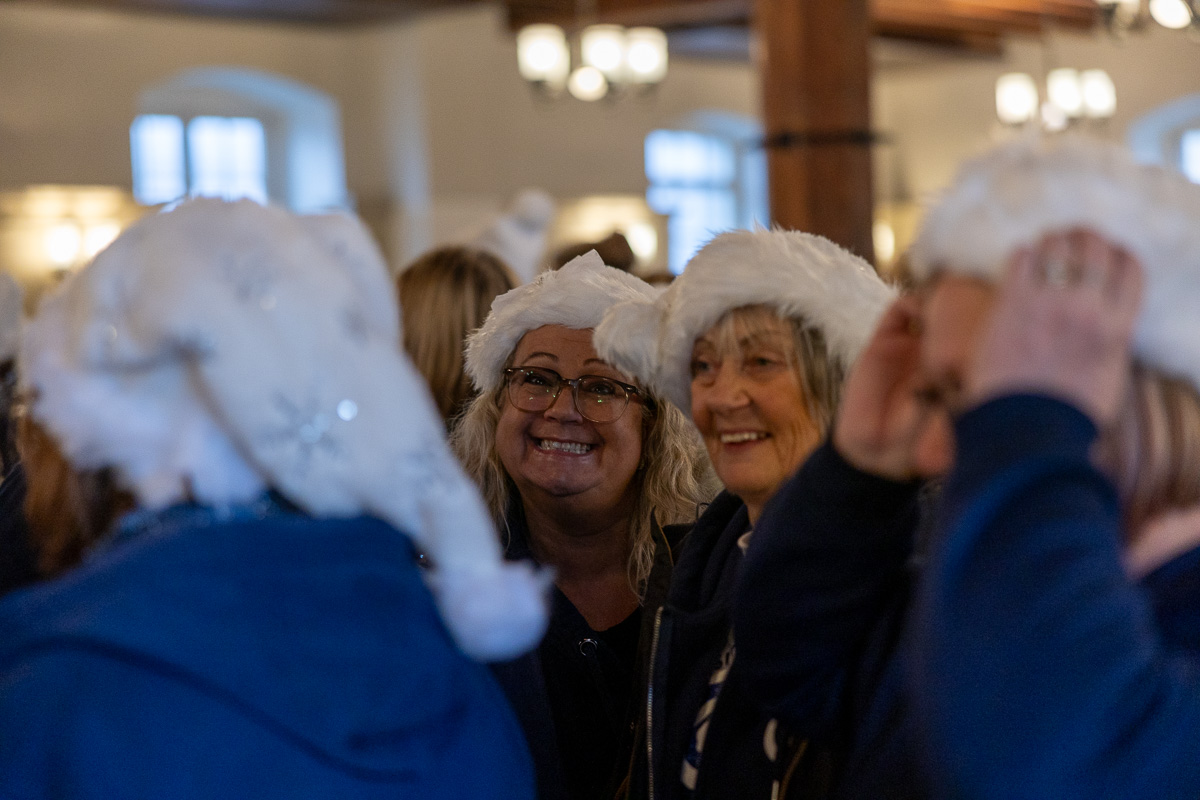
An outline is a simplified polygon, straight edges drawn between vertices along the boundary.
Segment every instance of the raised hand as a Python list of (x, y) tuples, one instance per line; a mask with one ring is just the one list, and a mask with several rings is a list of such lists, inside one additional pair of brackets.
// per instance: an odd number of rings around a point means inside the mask
[(1140, 265), (1125, 251), (1090, 231), (1073, 230), (1046, 236), (1035, 248), (1019, 251), (1011, 258), (992, 314), (977, 347), (965, 381), (966, 398), (972, 405), (1012, 392), (1035, 392), (1053, 396), (1075, 405), (1102, 427), (1116, 418), (1129, 377), (1131, 335), (1141, 305), (1142, 277)]
[(920, 303), (916, 296), (906, 295), (895, 301), (882, 318), (872, 338), (854, 365), (846, 382), (834, 427), (833, 444), (843, 458), (859, 469), (884, 477), (901, 480), (914, 477), (913, 454), (917, 440), (929, 422), (929, 407), (917, 398), (920, 358)]

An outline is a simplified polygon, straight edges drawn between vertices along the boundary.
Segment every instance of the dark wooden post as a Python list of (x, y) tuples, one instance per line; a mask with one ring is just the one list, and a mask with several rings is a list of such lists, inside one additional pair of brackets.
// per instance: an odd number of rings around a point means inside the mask
[(772, 222), (784, 226), (822, 235), (872, 261), (873, 208), (870, 133), (870, 51), (871, 23), (869, 0), (755, 0), (754, 23), (759, 45), (759, 67), (763, 90), (763, 115), (767, 141)]

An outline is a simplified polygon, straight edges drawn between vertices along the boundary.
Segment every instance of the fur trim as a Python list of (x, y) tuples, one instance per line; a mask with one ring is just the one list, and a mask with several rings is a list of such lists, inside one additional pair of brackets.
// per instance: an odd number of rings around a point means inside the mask
[(733, 231), (719, 235), (695, 255), (684, 272), (653, 305), (645, 304), (638, 310), (618, 306), (596, 332), (597, 349), (602, 358), (631, 373), (690, 414), (690, 362), (694, 341), (733, 309), (750, 305), (767, 305), (788, 318), (801, 319), (823, 333), (833, 359), (848, 367), (868, 340), (876, 322), (896, 294), (865, 261), (821, 237), (793, 230)]
[(208, 199), (188, 201), (170, 212), (141, 219), (47, 300), (26, 329), (20, 360), (24, 385), (35, 390), (31, 413), (54, 434), (68, 460), (78, 468), (114, 467), (143, 507), (160, 507), (190, 498), (214, 507), (247, 501), (271, 487), (314, 516), (376, 515), (408, 534), (439, 570), (501, 577), (475, 587), (482, 597), (463, 614), (465, 588), (437, 596), (449, 628), (464, 651), (480, 657), (509, 657), (536, 643), (545, 626), (544, 581), (529, 571), (504, 569), (500, 544), (480, 495), (446, 446), (443, 425), (425, 385), (399, 346), (398, 312), (384, 263), (363, 225), (351, 216), (298, 217), (280, 209)]
[(466, 349), (466, 370), (476, 389), (482, 393), (490, 393), (500, 384), (504, 366), (526, 332), (548, 325), (560, 325), (572, 329), (585, 330), (595, 328), (613, 305), (626, 301), (651, 302), (660, 291), (634, 276), (605, 265), (594, 250), (572, 260), (558, 270), (540, 274), (533, 282), (516, 288), (496, 298), (483, 325), (468, 338)]
[(1185, 377), (1200, 389), (1200, 330), (1195, 321), (1200, 301), (1200, 188), (1172, 170), (1138, 164), (1124, 147), (1080, 135), (1022, 138), (966, 163), (928, 216), (911, 252), (914, 273), (923, 280), (942, 269), (997, 281), (1006, 261), (1017, 248), (1033, 245), (1048, 232), (1073, 227), (1089, 228), (1127, 249), (1141, 262), (1145, 272), (1144, 304), (1134, 336), (1134, 350), (1141, 360), (1173, 374)]

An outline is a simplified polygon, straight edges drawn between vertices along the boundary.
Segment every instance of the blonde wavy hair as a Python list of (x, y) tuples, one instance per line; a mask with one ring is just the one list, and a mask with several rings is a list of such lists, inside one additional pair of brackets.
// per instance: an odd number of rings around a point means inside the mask
[[(653, 521), (663, 525), (695, 521), (702, 506), (716, 493), (717, 487), (705, 450), (691, 421), (675, 407), (650, 394), (650, 402), (629, 406), (643, 409), (643, 430), (641, 459), (633, 480), (639, 485), (630, 529), (629, 580), (635, 592), (642, 598), (654, 559)], [(507, 398), (507, 386), (503, 383), (492, 392), (474, 397), (451, 435), (451, 444), (466, 470), (478, 484), (499, 529), (511, 536), (507, 518), (511, 503), (519, 498), (515, 484), (502, 465), (495, 446), (497, 426)], [(511, 353), (505, 368), (512, 365)]]

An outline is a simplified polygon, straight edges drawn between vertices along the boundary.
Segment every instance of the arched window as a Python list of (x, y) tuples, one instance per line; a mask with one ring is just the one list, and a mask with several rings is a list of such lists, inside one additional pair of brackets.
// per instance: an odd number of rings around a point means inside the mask
[(1193, 181), (1200, 184), (1200, 93), (1178, 99), (1141, 116), (1130, 125), (1128, 136), (1129, 145), (1137, 157), (1144, 162), (1163, 165), (1179, 169)]
[(675, 129), (651, 131), (645, 142), (645, 170), (649, 185), (646, 201), (654, 211), (668, 216), (668, 264), (671, 271), (678, 275), (693, 255), (717, 233), (736, 228), (747, 228), (768, 223), (766, 160), (760, 145), (761, 129), (757, 121), (725, 113), (704, 112), (694, 115)]
[(247, 70), (203, 69), (189, 71), (142, 93), (138, 115), (130, 127), (134, 193), (139, 202), (150, 205), (169, 202), (188, 195), (243, 197), (283, 205), (301, 213), (348, 207), (339, 112), (336, 102), (317, 90), (277, 76)]

